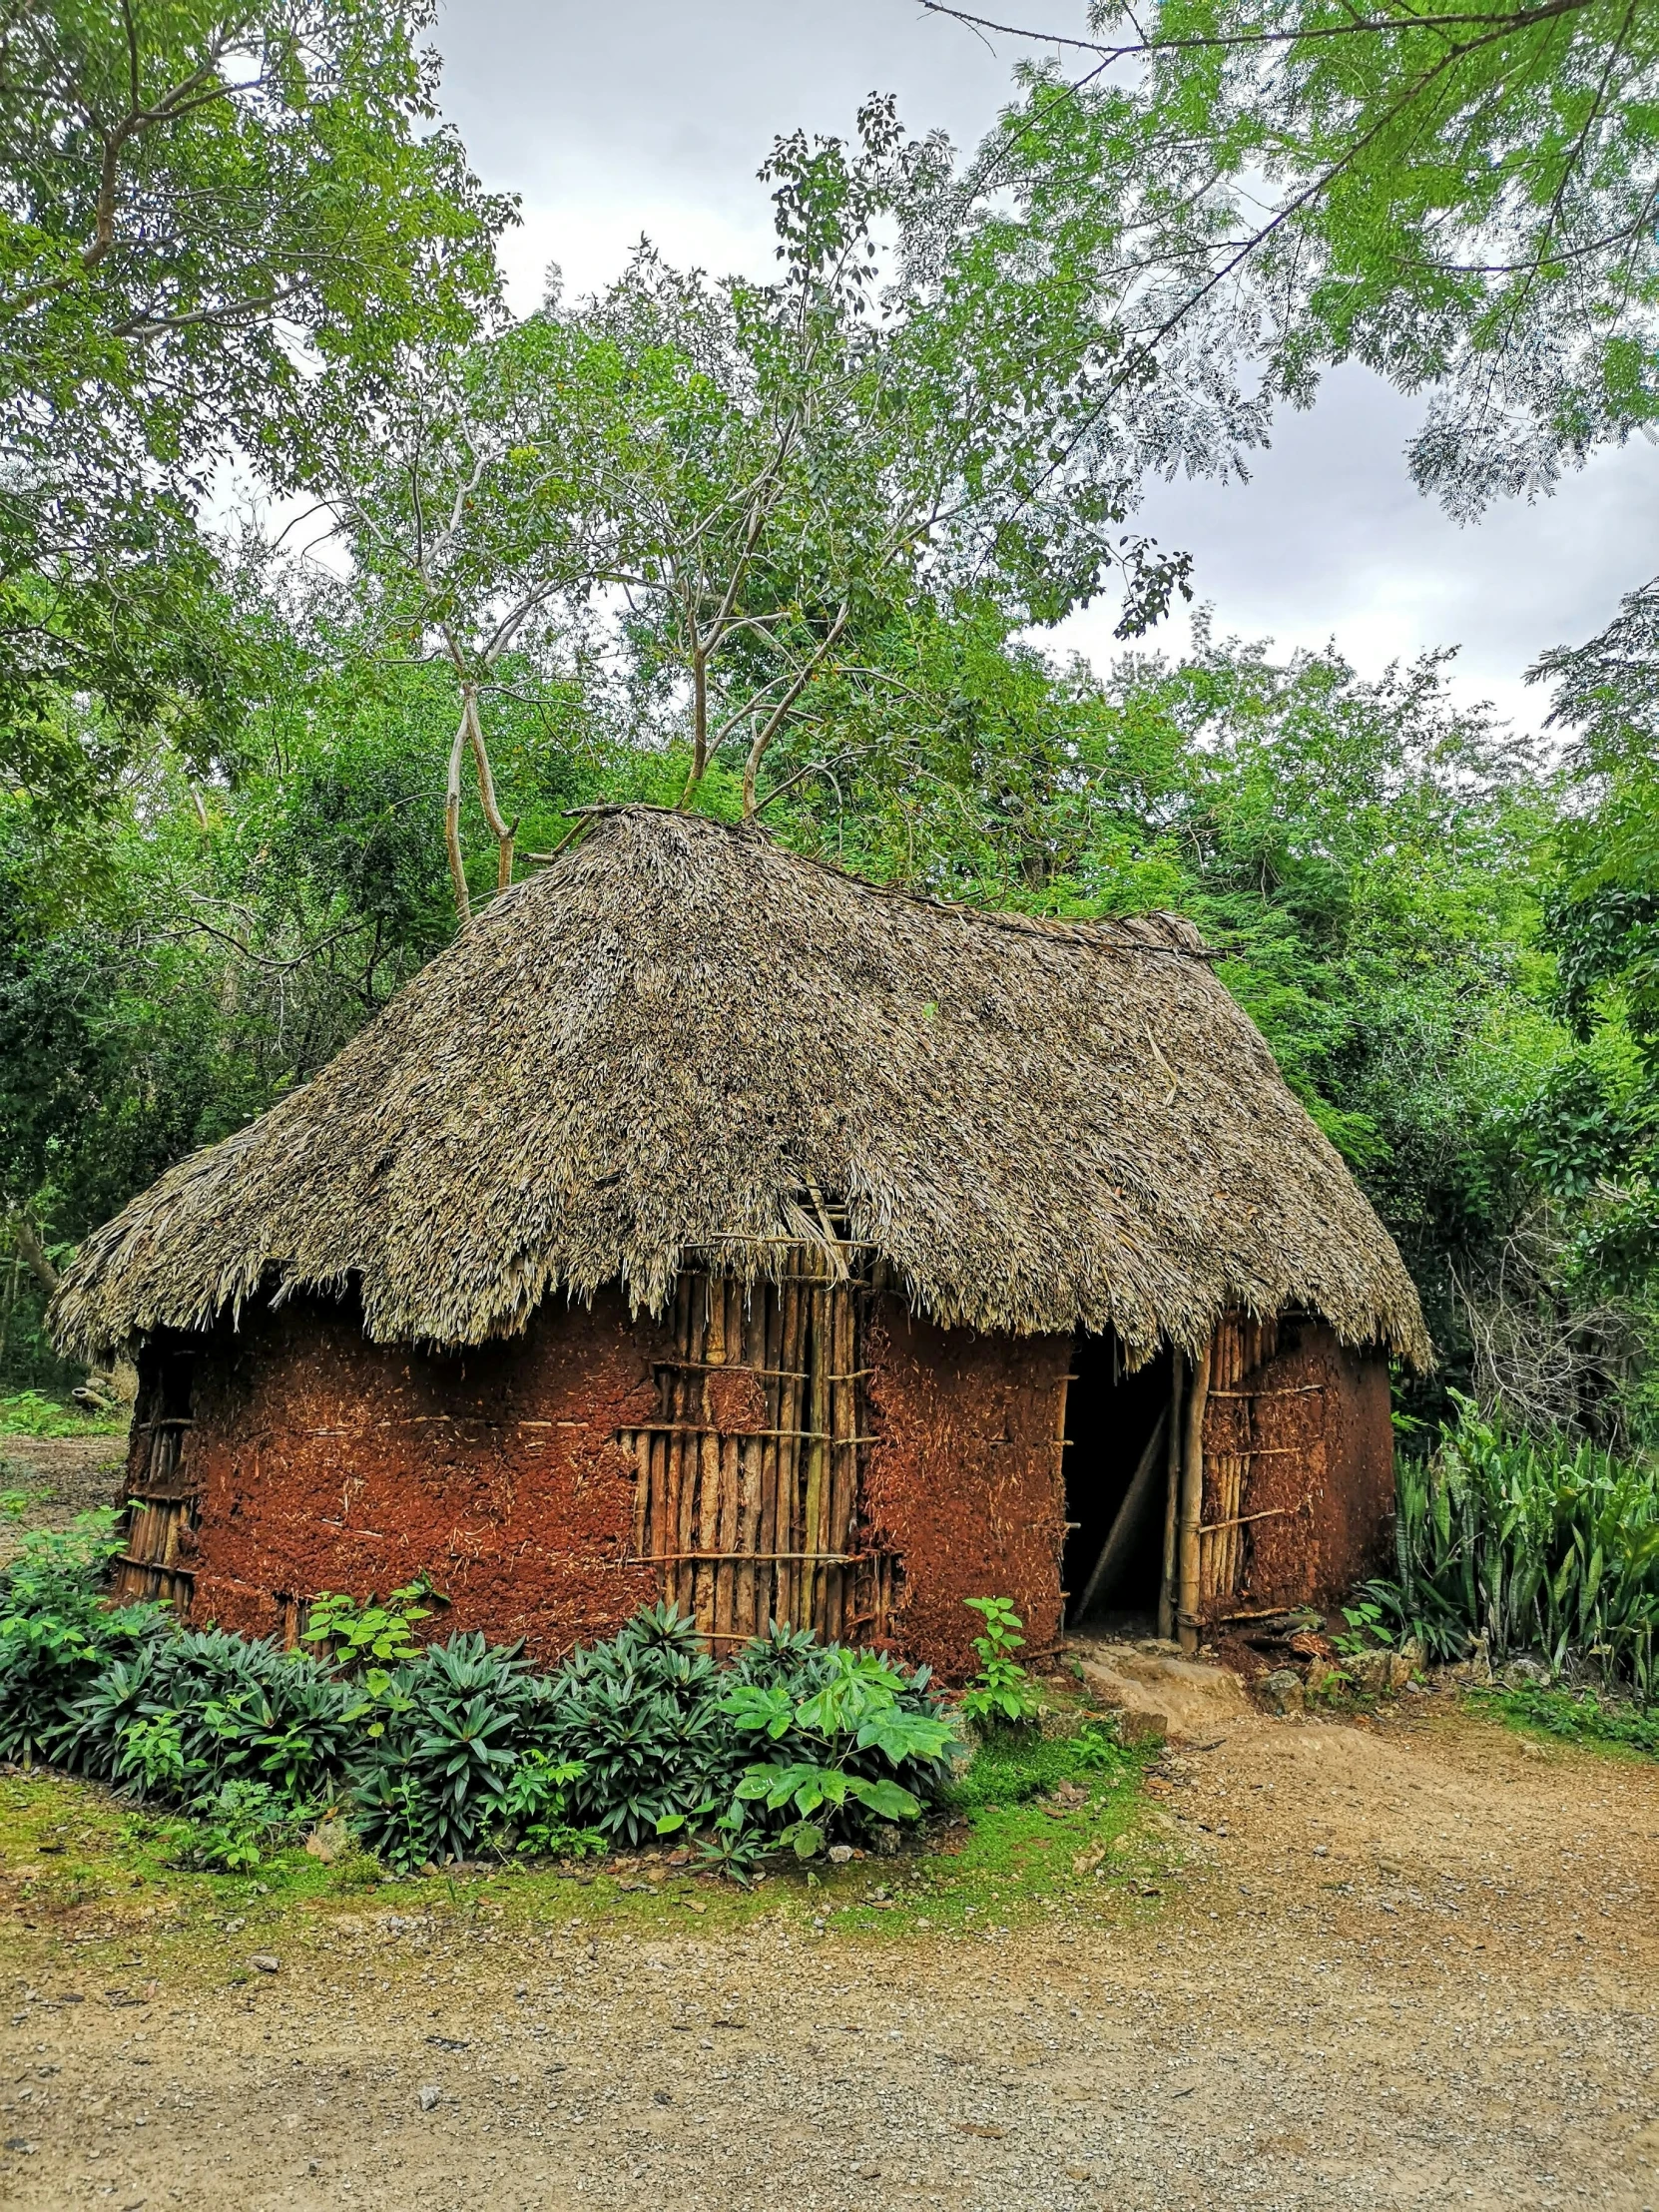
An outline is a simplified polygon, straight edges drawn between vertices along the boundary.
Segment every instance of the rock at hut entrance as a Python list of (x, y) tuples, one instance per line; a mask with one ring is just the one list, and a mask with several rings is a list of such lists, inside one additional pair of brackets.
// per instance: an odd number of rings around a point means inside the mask
[(1138, 1721), (1146, 1732), (1186, 1740), (1208, 1737), (1249, 1711), (1241, 1677), (1230, 1669), (1141, 1649), (1129, 1643), (1077, 1640), (1068, 1647), (1082, 1668), (1085, 1684), (1106, 1703), (1123, 1711), (1131, 1736)]

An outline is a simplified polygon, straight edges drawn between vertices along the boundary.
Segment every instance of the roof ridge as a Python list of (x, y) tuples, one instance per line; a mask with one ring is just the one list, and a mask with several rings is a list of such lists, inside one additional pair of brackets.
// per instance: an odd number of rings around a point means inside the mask
[[(770, 829), (754, 820), (729, 823), (716, 817), (646, 802), (618, 802), (566, 810), (566, 819), (577, 818), (577, 829), (547, 857), (549, 861), (577, 848), (583, 820), (625, 816), (660, 816), (735, 835), (759, 838), (788, 859), (874, 895), (927, 908), (948, 916), (1092, 950), (1111, 948), (1212, 963), (1223, 955), (1205, 943), (1191, 918), (1168, 909), (1148, 909), (1128, 915), (1072, 918), (1021, 913), (1015, 910), (984, 908), (877, 879), (785, 844)], [(1191, 933), (1194, 942), (1152, 941), (1136, 933), (1137, 924), (1162, 924), (1178, 934)]]

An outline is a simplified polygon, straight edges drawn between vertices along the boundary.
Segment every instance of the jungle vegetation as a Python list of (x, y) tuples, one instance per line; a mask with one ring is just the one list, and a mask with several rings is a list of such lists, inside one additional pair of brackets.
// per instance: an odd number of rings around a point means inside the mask
[[(599, 294), (507, 311), (494, 257), (513, 205), (483, 190), (442, 118), (423, 1), (24, 0), (0, 10), (0, 1387), (66, 1389), (41, 1314), (64, 1253), (174, 1159), (233, 1130), (313, 1073), (490, 894), (559, 843), (579, 806), (631, 797), (762, 819), (798, 847), (958, 898), (1080, 916), (1166, 905), (1196, 917), (1295, 1088), (1346, 1155), (1414, 1269), (1444, 1363), (1404, 1410), (1432, 1418), (1460, 1388), (1512, 1431), (1645, 1452), (1659, 1428), (1659, 589), (1639, 578), (1598, 639), (1537, 639), (1541, 737), (1453, 699), (1446, 652), (1366, 679), (1339, 649), (1289, 657), (1197, 622), (1189, 651), (1160, 645), (1171, 605), (1203, 591), (1203, 550), (1154, 545), (1134, 521), (1151, 470), (1231, 471), (1332, 363), (1356, 357), (1428, 400), (1413, 470), (1460, 511), (1523, 490), (1659, 417), (1655, 26), (1612, 0), (1391, 5), (1361, 21), (1325, 0), (1169, 0), (1133, 22), (1110, 4), (1068, 27), (1061, 60), (1022, 69), (985, 144), (961, 154), (872, 96), (840, 140), (792, 135), (757, 151), (779, 238), (772, 271), (717, 278), (642, 248)], [(1105, 670), (1053, 654), (1045, 629), (1103, 593), (1121, 604), (1122, 657)], [(231, 531), (210, 494), (230, 460), (273, 502)]]

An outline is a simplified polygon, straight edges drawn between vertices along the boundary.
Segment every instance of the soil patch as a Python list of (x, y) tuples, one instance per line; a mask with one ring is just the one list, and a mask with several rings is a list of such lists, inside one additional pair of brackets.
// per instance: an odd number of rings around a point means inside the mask
[(862, 1933), (815, 1932), (812, 1895), (717, 1932), (664, 1908), (625, 1927), (576, 1914), (532, 1929), (498, 1908), (400, 1916), (395, 1888), (258, 1926), (228, 1927), (187, 1984), (159, 1973), (138, 1920), (119, 1963), (15, 1919), (5, 1940), (0, 2195), (15, 2206), (407, 2207), (410, 2212), (520, 2212), (520, 2208), (951, 2207), (951, 2212), (1378, 2207), (1659, 2207), (1652, 1887), (1659, 1868), (1659, 1765), (1533, 1744), (1426, 1697), (1370, 1723), (1237, 1718), (1210, 1748), (1171, 1753), (1150, 1782), (1145, 1881), (1100, 1898), (1086, 1887), (997, 1927), (923, 1928), (912, 1911)]

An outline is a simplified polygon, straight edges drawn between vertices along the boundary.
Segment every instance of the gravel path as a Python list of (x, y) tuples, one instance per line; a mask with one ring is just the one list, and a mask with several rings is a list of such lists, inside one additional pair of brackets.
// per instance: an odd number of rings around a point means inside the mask
[(370, 2207), (385, 2212), (509, 2212), (584, 2207), (716, 2212), (940, 2206), (958, 2212), (1200, 2208), (1659, 2206), (1652, 1882), (1659, 1863), (1659, 1767), (1527, 1747), (1423, 1699), (1377, 1727), (1244, 1720), (1212, 1749), (1171, 1758), (1152, 1822), (1181, 1874), (1140, 1922), (1066, 1909), (1004, 1936), (818, 1936), (794, 1908), (737, 1936), (610, 1938), (581, 1923), (528, 1941), (489, 1925), (389, 1920), (374, 1897), (360, 1916), (289, 1922), (276, 1972), (192, 1992), (142, 1983), (142, 1946), (132, 1954), (133, 2001), (41, 1966), (31, 1991), (13, 1980), (0, 2071), (0, 2199), (14, 2207)]

